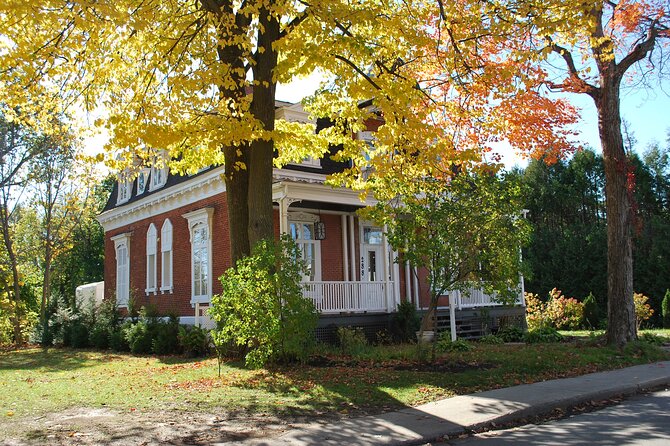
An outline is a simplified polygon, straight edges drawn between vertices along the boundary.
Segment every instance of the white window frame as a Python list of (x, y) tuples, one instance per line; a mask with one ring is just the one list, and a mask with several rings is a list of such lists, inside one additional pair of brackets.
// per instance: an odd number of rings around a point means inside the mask
[(117, 205), (119, 205), (128, 202), (131, 196), (132, 192), (132, 182), (127, 179), (127, 174), (123, 173), (119, 178), (118, 182), (118, 186)]
[(145, 292), (148, 296), (151, 293), (156, 293), (157, 289), (157, 242), (158, 244), (157, 231), (155, 226), (152, 222), (147, 230), (146, 239), (146, 285)]
[[(123, 233), (110, 238), (114, 243), (116, 263), (116, 303), (118, 307), (127, 307), (128, 305), (130, 294), (130, 239), (131, 233)], [(125, 253), (125, 265), (120, 265), (122, 258), (120, 258), (120, 253)], [(119, 266), (125, 266), (125, 271), (121, 270)]]
[[(375, 266), (376, 279), (375, 282), (383, 281), (385, 280), (384, 273), (384, 244), (386, 243), (386, 239), (383, 228), (372, 223), (364, 221), (359, 221), (359, 250), (361, 258), (360, 259), (360, 276), (362, 281), (371, 281), (369, 275), (369, 262), (368, 251), (375, 251), (376, 259), (378, 262)], [(365, 243), (365, 228), (372, 230), (379, 231), (381, 235), (381, 239), (380, 243)]]
[[(314, 238), (311, 239), (298, 238), (294, 240), (299, 247), (308, 243), (313, 245), (314, 253), (314, 280), (306, 276), (303, 277), (303, 281), (307, 282), (311, 281), (318, 282), (322, 280), (321, 241)], [(288, 212), (288, 224), (287, 229), (290, 236), (291, 234), (291, 224), (295, 224), (299, 225), (304, 224), (310, 224), (312, 227), (312, 236), (314, 237), (314, 224), (320, 221), (319, 217), (316, 215), (303, 212)]]
[(150, 183), (149, 190), (152, 191), (162, 188), (166, 184), (167, 180), (168, 172), (168, 155), (166, 150), (159, 151), (154, 160), (151, 169)]
[[(163, 224), (161, 230), (161, 292), (173, 292), (173, 252), (172, 248), (173, 232), (173, 227), (170, 219), (166, 219)], [(168, 257), (168, 262), (164, 261)], [(166, 264), (169, 264), (168, 268), (166, 268)]]
[[(188, 222), (191, 245), (191, 299), (190, 303), (194, 306), (196, 304), (208, 303), (211, 301), (212, 289), (212, 233), (212, 220), (214, 208), (208, 207), (182, 215)], [(207, 248), (207, 281), (205, 293), (195, 294), (195, 267), (194, 248), (193, 244), (194, 240), (194, 231), (198, 229), (202, 224), (207, 232), (204, 246), (198, 248)]]
[[(137, 181), (137, 195), (140, 195), (144, 193), (146, 189), (150, 176), (150, 169), (141, 169), (138, 174)], [(140, 180), (142, 180), (143, 184), (141, 184)]]

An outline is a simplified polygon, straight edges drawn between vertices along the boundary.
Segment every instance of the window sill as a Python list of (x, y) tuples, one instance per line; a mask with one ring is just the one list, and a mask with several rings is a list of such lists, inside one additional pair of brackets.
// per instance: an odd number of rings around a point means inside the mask
[(145, 292), (147, 296), (148, 296), (153, 293), (153, 294), (157, 294), (157, 292), (156, 288), (151, 288), (149, 289), (145, 289)]
[(203, 296), (193, 296), (190, 301), (191, 304), (194, 305), (197, 303), (201, 304), (203, 303), (207, 303), (209, 304), (211, 300), (210, 296), (205, 295)]
[(164, 294), (168, 292), (171, 294), (173, 294), (173, 287), (171, 286), (169, 287), (162, 287), (161, 286), (160, 291)]

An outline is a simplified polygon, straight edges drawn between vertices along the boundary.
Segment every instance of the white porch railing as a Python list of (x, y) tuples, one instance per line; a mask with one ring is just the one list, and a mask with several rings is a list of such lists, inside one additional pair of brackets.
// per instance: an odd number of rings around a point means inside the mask
[[(450, 302), (453, 300), (458, 309), (494, 306), (502, 306), (503, 304), (495, 300), (495, 296), (484, 293), (483, 289), (474, 288), (470, 288), (467, 293), (456, 290), (450, 292)], [(515, 302), (516, 305), (524, 305), (524, 300), (523, 293), (520, 293)]]
[(393, 282), (344, 282), (322, 281), (303, 282), (304, 296), (312, 299), (317, 310), (323, 314), (330, 314), (346, 312), (360, 313), (365, 312), (388, 312), (390, 294), (393, 289)]

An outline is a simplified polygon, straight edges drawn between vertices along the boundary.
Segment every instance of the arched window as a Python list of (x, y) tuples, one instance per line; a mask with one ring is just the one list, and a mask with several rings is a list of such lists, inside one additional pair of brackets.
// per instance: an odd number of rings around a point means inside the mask
[(128, 305), (129, 295), (129, 278), (130, 258), (129, 251), (130, 233), (125, 233), (113, 237), (110, 239), (114, 242), (116, 258), (116, 302), (119, 307), (125, 307)]
[(192, 281), (191, 294), (191, 303), (209, 303), (211, 299), (212, 286), (211, 279), (212, 273), (211, 250), (211, 225), (214, 208), (204, 208), (184, 215), (182, 216), (188, 220), (191, 243), (191, 277)]
[(147, 294), (156, 292), (157, 284), (157, 231), (155, 225), (151, 223), (147, 232), (146, 243), (147, 266), (146, 291)]
[(166, 219), (161, 230), (161, 246), (162, 260), (161, 265), (162, 269), (161, 280), (161, 291), (165, 292), (168, 291), (172, 292), (173, 288), (173, 284), (172, 280), (173, 274), (173, 270), (172, 239), (172, 225), (169, 219)]
[(162, 187), (166, 184), (167, 180), (168, 172), (168, 163), (169, 159), (166, 151), (162, 150), (158, 154), (155, 159), (151, 168), (150, 191), (158, 189)]

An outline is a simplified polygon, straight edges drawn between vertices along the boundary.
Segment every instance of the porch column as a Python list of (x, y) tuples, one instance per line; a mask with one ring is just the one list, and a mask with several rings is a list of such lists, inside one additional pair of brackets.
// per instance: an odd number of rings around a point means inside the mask
[(349, 235), (350, 257), (350, 262), (351, 280), (352, 282), (356, 281), (356, 254), (355, 247), (354, 224), (354, 216), (349, 214)]
[(289, 204), (287, 199), (288, 198), (284, 197), (279, 200), (279, 218), (280, 234), (288, 233), (288, 208)]
[(388, 243), (386, 235), (387, 228), (385, 224), (382, 229), (383, 235), (383, 247), (383, 256), (384, 260), (383, 265), (384, 283), (386, 302), (386, 309), (387, 313), (393, 310), (391, 303), (391, 299), (392, 295), (389, 280), (390, 269), (389, 264), (389, 254)]
[(401, 302), (400, 295), (400, 283), (399, 279), (400, 275), (400, 267), (397, 261), (397, 257), (398, 255), (397, 251), (392, 251), (391, 255), (393, 260), (392, 272), (393, 288), (394, 300), (393, 298), (394, 307), (394, 311)]
[(420, 296), (419, 289), (418, 274), (417, 269), (415, 266), (412, 270), (412, 274), (414, 291), (414, 295), (417, 309), (421, 309)]
[(409, 262), (405, 259), (402, 260), (404, 260), (405, 268), (405, 297), (408, 302), (412, 302), (413, 301), (413, 297), (411, 293), (411, 279), (412, 281), (410, 266)]
[(349, 281), (349, 256), (347, 238), (347, 217), (343, 214), (341, 217), (341, 233), (342, 239), (343, 261), (343, 281)]

